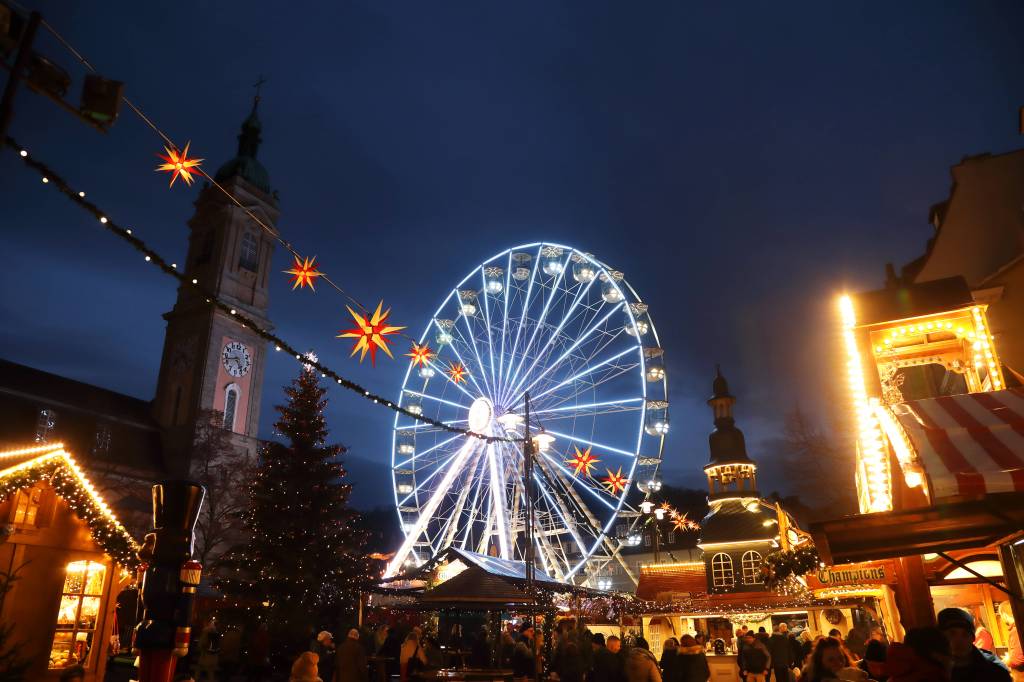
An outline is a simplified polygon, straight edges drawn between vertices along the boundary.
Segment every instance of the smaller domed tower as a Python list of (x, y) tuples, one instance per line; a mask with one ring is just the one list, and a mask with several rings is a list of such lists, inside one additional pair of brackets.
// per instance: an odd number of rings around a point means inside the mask
[(736, 399), (729, 392), (728, 384), (719, 367), (716, 366), (716, 376), (713, 383), (713, 394), (707, 402), (713, 411), (715, 428), (709, 436), (710, 460), (704, 469), (708, 479), (710, 501), (731, 497), (759, 497), (756, 482), (756, 464), (747, 456), (743, 432), (736, 427), (732, 412)]

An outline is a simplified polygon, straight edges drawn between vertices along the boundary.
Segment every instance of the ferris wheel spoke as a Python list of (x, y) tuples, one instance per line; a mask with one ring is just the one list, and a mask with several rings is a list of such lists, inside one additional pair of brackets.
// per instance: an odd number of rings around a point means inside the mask
[[(395, 575), (429, 522), (468, 458), (478, 447), (478, 442), (473, 438), (466, 438), (466, 441), (449, 462), (446, 473), (423, 507), (412, 529), (407, 532), (406, 537), (398, 551), (388, 567), (384, 577), (390, 577)], [(431, 478), (439, 471), (446, 467), (441, 466), (429, 477)]]
[[(448, 385), (452, 386), (461, 392), (470, 399), (471, 402), (478, 397), (471, 393), (459, 383), (453, 381), (447, 377), (446, 370), (435, 362), (431, 360), (428, 362), (432, 368), (444, 375), (448, 382)], [(425, 394), (423, 397), (437, 400), (439, 402), (447, 402), (463, 409), (469, 409), (469, 405), (459, 404), (448, 401)]]
[[(470, 378), (477, 387), (485, 395), (494, 395), (493, 387), (488, 382), (484, 364), (481, 358), (475, 336), (469, 321), (469, 316), (463, 314), (458, 316), (463, 322), (468, 336), (464, 336), (460, 330), (459, 335), (465, 344), (471, 348), (476, 359), (481, 377), (480, 378), (487, 390), (485, 392), (476, 381), (474, 375), (470, 374)], [(486, 303), (486, 290), (484, 296)], [(456, 325), (453, 329), (457, 329)]]
[[(592, 381), (580, 381), (582, 388), (564, 395), (545, 392), (549, 386), (543, 387), (543, 394), (538, 394), (538, 399), (531, 398), (531, 403), (536, 403), (539, 409), (548, 409), (560, 406), (582, 394), (589, 393), (595, 390), (603, 384), (637, 368), (640, 363), (633, 363), (622, 366), (618, 365), (612, 366), (598, 378)], [(642, 402), (640, 409), (643, 409)]]
[(623, 304), (619, 303), (612, 308), (607, 314), (602, 317), (600, 321), (585, 331), (555, 362), (549, 365), (538, 373), (531, 383), (521, 390), (518, 390), (518, 386), (511, 393), (510, 395), (525, 394), (545, 376), (555, 369), (565, 360), (570, 356), (571, 352), (581, 345), (585, 341), (596, 331), (615, 313), (621, 308)]
[[(465, 549), (470, 534), (474, 526), (477, 522), (478, 506), (482, 486), (476, 485), (473, 492), (473, 500), (470, 504), (468, 516), (463, 532), (460, 544), (461, 548)], [(478, 478), (481, 479), (484, 475), (483, 471), (485, 464), (483, 458), (477, 458), (478, 466), (474, 468), (479, 470)]]
[[(632, 346), (607, 359), (572, 376), (564, 380), (553, 386), (546, 388), (536, 395), (531, 397), (531, 401), (535, 401), (551, 393), (561, 387), (572, 383), (588, 375), (601, 368), (610, 364), (619, 358), (629, 353), (638, 350), (640, 346)], [(521, 397), (512, 409), (522, 406), (523, 402)]]
[[(555, 330), (549, 335), (545, 344), (537, 353), (533, 362), (523, 375), (523, 379), (518, 384), (522, 384), (545, 355), (544, 354), (553, 344), (567, 324), (573, 319), (573, 313), (583, 300), (596, 279), (594, 278), (589, 281), (585, 287), (578, 285), (576, 294), (568, 310), (563, 316)], [(516, 385), (509, 389), (509, 397), (515, 395), (520, 385)], [(527, 357), (530, 344), (528, 344), (523, 354), (523, 360)], [(539, 321), (534, 333), (541, 326)], [(563, 275), (566, 270), (563, 266)], [(540, 321), (544, 319), (543, 313)]]
[[(466, 374), (470, 380), (481, 394), (485, 395), (488, 393), (483, 390), (477, 381), (474, 373), (468, 371), (468, 366), (457, 349), (453, 338), (451, 343), (446, 346), (451, 349), (460, 364), (467, 369)], [(452, 326), (452, 331), (457, 331), (460, 338), (463, 338), (463, 342), (466, 343), (461, 333), (456, 326)], [(464, 393), (474, 399), (476, 397), (463, 389)], [(442, 329), (436, 318), (434, 321), (440, 331)], [(458, 383), (451, 381), (452, 384), (460, 388), (462, 388)], [(434, 361), (430, 361), (431, 366), (435, 365)], [(446, 370), (440, 370), (447, 376)]]
[(502, 333), (500, 339), (500, 347), (501, 351), (499, 357), (498, 384), (503, 384), (503, 379), (505, 352), (505, 342), (507, 334), (508, 308), (508, 304), (511, 293), (512, 255), (512, 251), (509, 249), (506, 267), (506, 280), (503, 294), (503, 298)]
[(604, 452), (610, 452), (630, 457), (635, 457), (636, 453), (593, 441), (588, 440), (581, 437), (548, 430), (548, 433), (554, 436), (564, 438), (571, 441), (584, 444), (595, 447)]
[[(540, 255), (544, 245), (539, 245), (536, 255), (534, 259), (534, 263), (523, 301), (519, 324), (516, 332), (515, 339), (511, 347), (511, 351), (513, 358), (519, 345), (519, 340), (527, 319), (531, 295), (533, 287), (540, 261)], [(508, 370), (505, 379), (505, 383), (508, 383), (509, 379), (508, 375), (511, 371), (511, 367), (514, 360), (510, 358)]]
[(529, 339), (523, 349), (520, 361), (517, 368), (508, 383), (511, 385), (521, 370), (524, 363), (529, 356), (529, 352), (539, 332), (543, 328), (552, 302), (559, 293), (559, 287), (563, 281), (569, 261), (573, 252), (570, 250), (563, 263), (559, 273), (556, 278), (545, 301), (540, 314), (534, 325)]
[[(556, 459), (547, 453), (543, 453), (542, 457), (551, 465), (571, 478), (575, 478), (559, 459)], [(605, 497), (589, 486), (584, 485), (582, 489), (586, 491), (597, 500), (610, 509), (616, 511), (616, 506), (609, 502)]]
[(444, 460), (438, 464), (434, 470), (421, 481), (419, 481), (413, 490), (400, 500), (399, 504), (404, 505), (413, 498), (418, 498), (419, 492), (442, 471), (458, 458), (461, 452), (461, 448), (450, 455)]
[(406, 465), (414, 463), (417, 458), (421, 458), (425, 455), (463, 436), (461, 434), (456, 434), (436, 444), (421, 452), (415, 453), (409, 458), (397, 463), (393, 467), (393, 469), (400, 469), (405, 468)]
[(495, 512), (496, 530), (498, 536), (500, 556), (504, 559), (510, 559), (508, 527), (506, 523), (507, 519), (505, 499), (506, 484), (503, 477), (499, 473), (497, 458), (492, 443), (486, 446), (489, 469), (490, 493), (494, 501), (493, 507)]
[(495, 376), (495, 352), (492, 335), (489, 296), (487, 289), (486, 275), (482, 266), (481, 269), (481, 277), (483, 284), (483, 290), (485, 319), (487, 335), (488, 361), (490, 371), (492, 392), (492, 397), (496, 396), (498, 388)]
[[(396, 430), (404, 431), (409, 430), (415, 430), (421, 433), (428, 433), (435, 432), (440, 433), (445, 431), (434, 424), (429, 423), (417, 422), (418, 423), (407, 425), (400, 425), (396, 426)], [(469, 419), (464, 419), (440, 420), (443, 424), (450, 426), (467, 423)]]
[(438, 533), (438, 537), (443, 539), (436, 551), (444, 547), (450, 546), (459, 527), (459, 521), (462, 516), (466, 500), (476, 478), (477, 466), (481, 459), (478, 448), (477, 453), (469, 462), (466, 467), (467, 472), (465, 482), (460, 488), (458, 497), (452, 512), (448, 516), (446, 525), (442, 531)]

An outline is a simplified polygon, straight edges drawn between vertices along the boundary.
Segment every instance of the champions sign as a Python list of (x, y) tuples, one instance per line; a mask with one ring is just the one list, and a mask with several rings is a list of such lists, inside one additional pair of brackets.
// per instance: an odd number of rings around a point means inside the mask
[(836, 587), (846, 587), (862, 585), (882, 585), (896, 583), (896, 577), (893, 562), (884, 561), (882, 562), (873, 562), (821, 567), (816, 573), (810, 573), (806, 575), (808, 589), (818, 590)]

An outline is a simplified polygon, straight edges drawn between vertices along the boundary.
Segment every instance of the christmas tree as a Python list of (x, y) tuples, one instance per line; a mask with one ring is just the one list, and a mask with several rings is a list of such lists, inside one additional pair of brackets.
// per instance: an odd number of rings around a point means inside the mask
[(358, 514), (348, 506), (351, 486), (345, 483), (346, 472), (340, 460), (344, 447), (327, 443), (328, 432), (323, 412), (327, 402), (316, 371), (308, 365), (286, 390), (287, 404), (275, 407), (281, 416), (274, 429), (288, 442), (270, 442), (263, 451), (252, 486), (250, 507), (241, 515), (247, 540), (224, 557), (222, 576), (217, 582), (229, 603), (259, 617), (270, 625), (272, 640), (282, 648), (307, 644), (301, 640), (314, 627), (353, 621), (361, 587), (370, 579), (368, 559), (364, 556), (365, 532), (357, 528)]

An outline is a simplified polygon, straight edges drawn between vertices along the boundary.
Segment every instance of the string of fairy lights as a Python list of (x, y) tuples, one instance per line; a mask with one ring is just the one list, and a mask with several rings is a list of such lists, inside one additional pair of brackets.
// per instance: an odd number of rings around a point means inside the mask
[(231, 316), (265, 340), (274, 344), (275, 350), (287, 352), (301, 364), (316, 368), (324, 378), (330, 378), (344, 388), (354, 392), (366, 399), (420, 422), (426, 423), (445, 431), (479, 439), (489, 443), (500, 442), (521, 442), (523, 438), (511, 438), (488, 435), (453, 426), (400, 406), (392, 400), (374, 393), (361, 385), (339, 374), (314, 356), (302, 353), (280, 336), (262, 327), (255, 321), (219, 298), (198, 280), (178, 270), (176, 265), (165, 259), (129, 228), (122, 227), (110, 218), (109, 214), (87, 199), (84, 191), (74, 189), (63, 177), (46, 164), (31, 156), (26, 148), (8, 135), (6, 145), (18, 151), (19, 156), (26, 165), (39, 173), (43, 183), (54, 187), (84, 210), (94, 216), (107, 231), (125, 241), (144, 255), (144, 260), (203, 296), (208, 304)]

